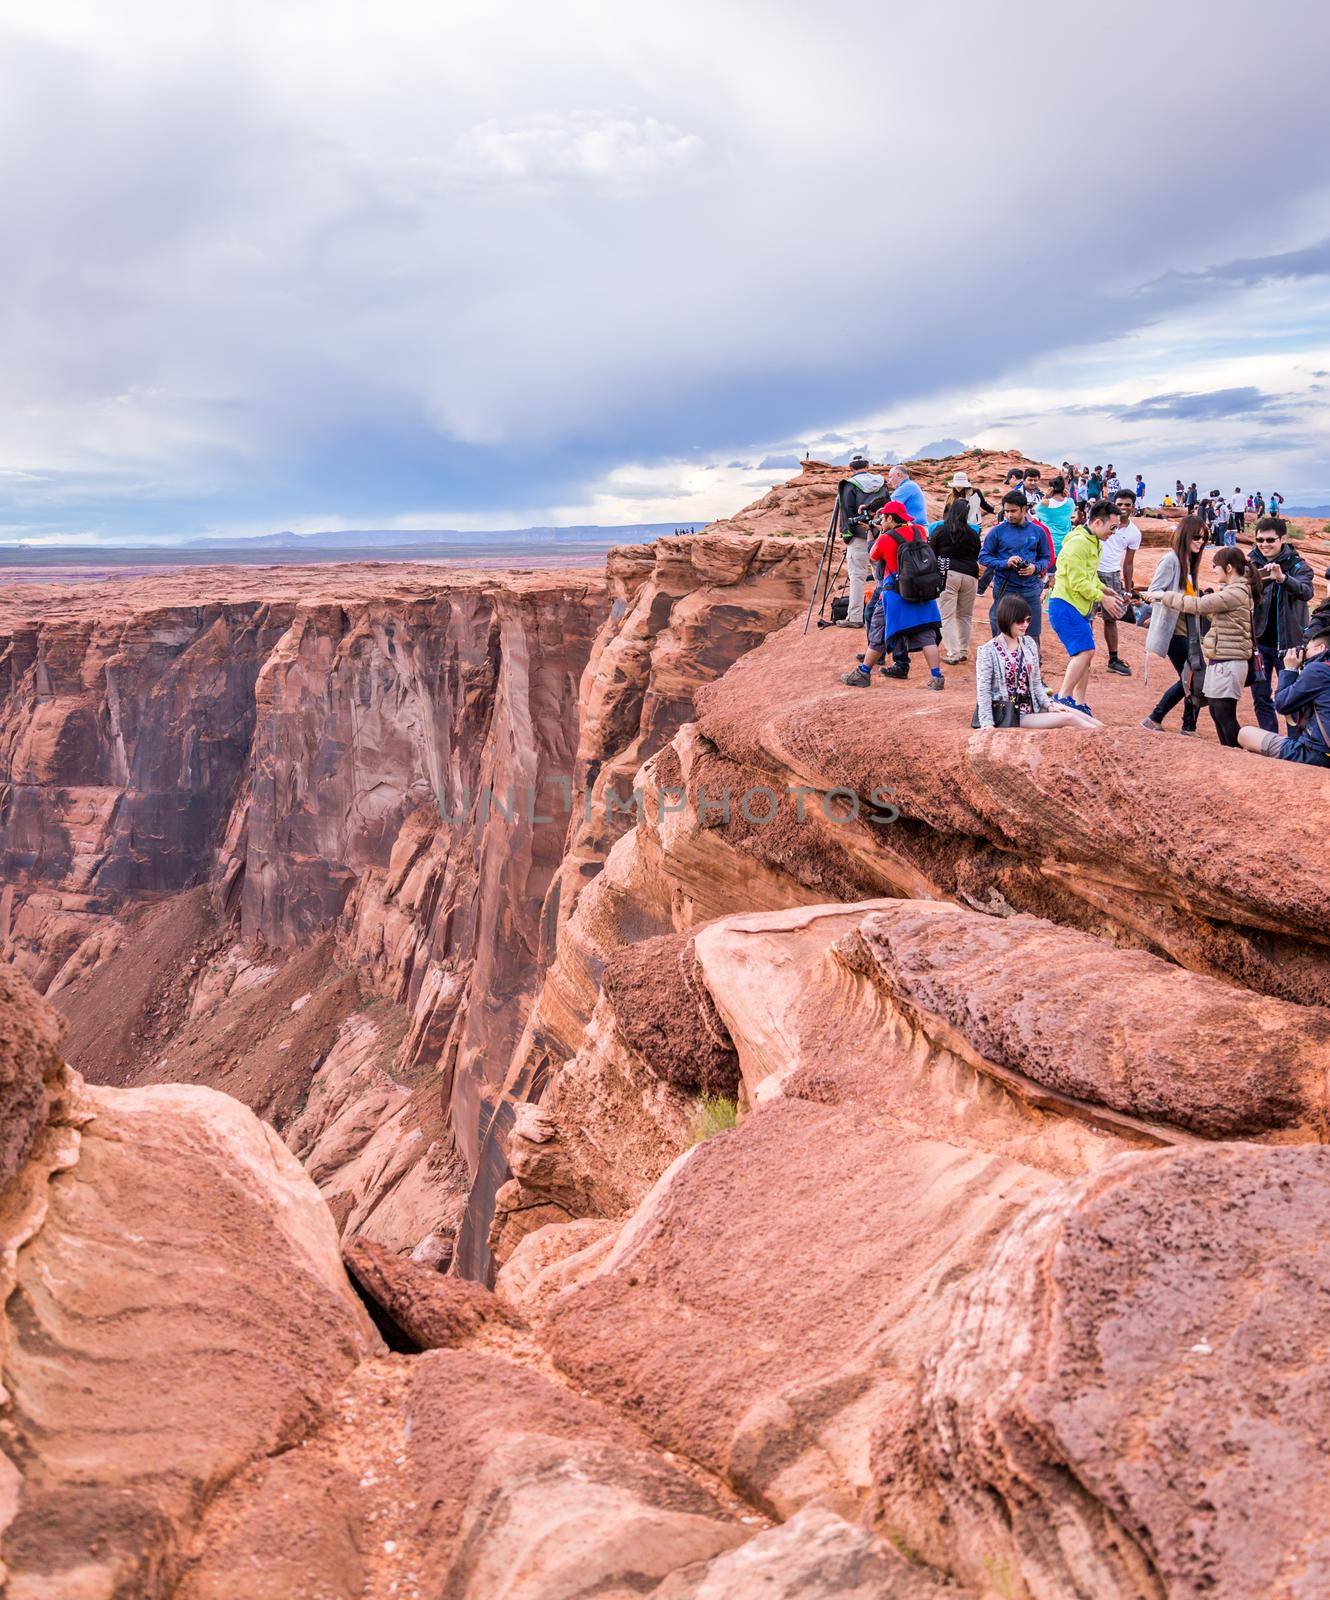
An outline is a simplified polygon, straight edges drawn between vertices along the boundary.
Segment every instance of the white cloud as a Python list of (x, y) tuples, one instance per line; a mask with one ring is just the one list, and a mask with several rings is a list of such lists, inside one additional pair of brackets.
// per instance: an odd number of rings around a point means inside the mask
[[(312, 504), (365, 523), (451, 506), (455, 515), (487, 516), (503, 466), (519, 461), (522, 497), (502, 489), (519, 520), (602, 496), (616, 464), (761, 458), (877, 411), (892, 418), (871, 437), (900, 451), (941, 430), (974, 437), (973, 414), (941, 397), (992, 394), (1051, 350), (1108, 340), (1154, 313), (1128, 292), (1153, 277), (1308, 244), (1320, 153), (1288, 106), (1318, 103), (1325, 67), (1320, 11), (1307, 0), (1269, 0), (1254, 36), (1235, 0), (1165, 7), (1129, 0), (1114, 12), (1114, 60), (1186, 60), (1209, 105), (1243, 105), (1242, 117), (1182, 114), (1155, 73), (1113, 72), (1089, 93), (1011, 95), (982, 72), (967, 92), (943, 93), (947, 61), (1009, 62), (1011, 16), (969, 0), (903, 10), (882, 42), (878, 7), (847, 0), (818, 15), (792, 0), (762, 8), (678, 0), (670, 7), (631, 7), (609, 0), (400, 2), (373, 10), (337, 0), (48, 1), (40, 8), (0, 0), (0, 189), (5, 195), (6, 249), (0, 253), (0, 469), (60, 476), (61, 494), (112, 504), (111, 484), (153, 483), (176, 517), (285, 522)], [(1032, 0), (1019, 21), (1023, 38), (1057, 38), (1060, 60), (1101, 59), (1102, 16)], [(1197, 387), (1171, 378), (1137, 394)]]
[(454, 158), (458, 171), (469, 176), (512, 180), (632, 184), (685, 169), (701, 160), (706, 146), (701, 138), (650, 117), (636, 118), (595, 111), (576, 111), (564, 114), (547, 113), (506, 120), (490, 119), (466, 131), (457, 141)]

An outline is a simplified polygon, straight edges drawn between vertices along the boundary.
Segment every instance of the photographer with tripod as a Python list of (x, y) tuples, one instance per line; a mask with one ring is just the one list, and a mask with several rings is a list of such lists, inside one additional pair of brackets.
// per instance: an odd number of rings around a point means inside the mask
[(864, 596), (869, 570), (869, 547), (872, 515), (885, 501), (888, 494), (885, 477), (871, 470), (866, 456), (856, 455), (849, 461), (850, 476), (840, 482), (837, 489), (840, 535), (845, 544), (845, 557), (849, 580), (846, 616), (835, 625), (850, 628), (864, 628)]

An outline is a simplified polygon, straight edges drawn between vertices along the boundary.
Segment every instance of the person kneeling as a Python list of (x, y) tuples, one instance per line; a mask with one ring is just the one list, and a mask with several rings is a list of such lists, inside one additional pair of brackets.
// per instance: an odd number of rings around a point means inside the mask
[(1042, 680), (1038, 643), (1027, 636), (1032, 616), (1030, 604), (1018, 596), (1004, 595), (997, 605), (994, 618), (999, 632), (979, 647), (976, 658), (977, 701), (973, 725), (982, 728), (1002, 727), (1047, 728), (1070, 726), (1096, 729), (1104, 724), (1079, 710), (1054, 704)]
[(1274, 701), (1275, 708), (1293, 724), (1301, 724), (1298, 732), (1287, 737), (1255, 727), (1242, 727), (1238, 735), (1238, 745), (1251, 752), (1319, 767), (1330, 767), (1330, 633), (1314, 633), (1303, 649), (1286, 652)]

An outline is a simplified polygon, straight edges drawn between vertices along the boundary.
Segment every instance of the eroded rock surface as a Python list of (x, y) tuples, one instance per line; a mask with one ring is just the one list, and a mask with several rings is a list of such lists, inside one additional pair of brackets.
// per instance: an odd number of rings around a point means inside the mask
[[(3, 1549), (12, 1593), (28, 1600), (64, 1600), (110, 1593), (169, 1594), (182, 1538), (206, 1497), (253, 1459), (297, 1444), (345, 1377), (379, 1342), (341, 1269), (335, 1230), (311, 1182), (274, 1134), (238, 1103), (211, 1091), (173, 1085), (125, 1091), (87, 1089), (62, 1070), (43, 1133), (51, 1142), (50, 1159), (40, 1159), (37, 1140), (3, 1197), (15, 1249), (5, 1307), (3, 1440), (13, 1499), (6, 1509)], [(49, 1060), (55, 1021), (36, 998), (7, 990), (0, 995), (3, 1035), (17, 1040), (31, 1068)]]
[(1308, 1596), (1330, 1584), (1324, 1486), (1326, 1442), (1330, 1434), (1330, 1368), (1321, 1332), (1330, 1284), (1327, 1219), (1330, 1202), (1330, 1153), (1321, 1148), (1265, 1150), (1232, 1146), (1124, 1158), (1032, 1205), (995, 1248), (988, 1266), (962, 1293), (921, 1388), (919, 1414), (903, 1433), (885, 1441), (879, 1459), (880, 1517), (918, 1539), (915, 1548), (979, 1583), (1006, 1573), (1033, 1593)]

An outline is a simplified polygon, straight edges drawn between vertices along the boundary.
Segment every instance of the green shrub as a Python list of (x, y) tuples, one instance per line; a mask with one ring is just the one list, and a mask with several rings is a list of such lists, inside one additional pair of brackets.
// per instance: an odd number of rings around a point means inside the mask
[(719, 1133), (735, 1127), (737, 1120), (737, 1104), (735, 1100), (723, 1095), (710, 1095), (704, 1094), (696, 1100), (692, 1131), (692, 1144), (700, 1143)]

